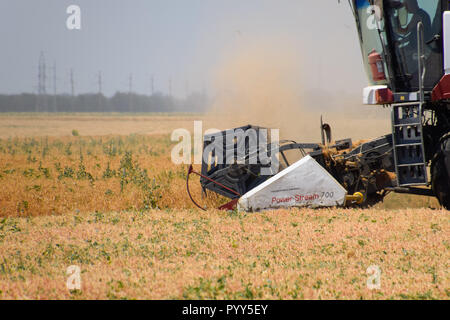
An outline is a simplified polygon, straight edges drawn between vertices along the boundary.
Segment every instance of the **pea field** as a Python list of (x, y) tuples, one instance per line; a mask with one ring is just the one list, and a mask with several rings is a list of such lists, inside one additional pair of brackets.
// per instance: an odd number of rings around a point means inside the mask
[[(450, 299), (450, 216), (434, 199), (392, 194), (382, 203), (368, 209), (291, 209), (252, 213), (216, 210), (228, 200), (210, 193), (204, 198), (197, 178), (190, 179), (192, 194), (208, 209), (204, 211), (193, 206), (186, 191), (186, 176), (188, 165), (177, 165), (171, 162), (171, 151), (176, 142), (171, 140), (171, 131), (177, 128), (191, 128), (193, 120), (204, 119), (203, 115), (184, 114), (132, 115), (67, 114), (35, 116), (31, 115), (3, 114), (0, 121), (0, 299)], [(77, 266), (80, 271), (80, 288), (70, 289), (67, 285), (69, 266)]]

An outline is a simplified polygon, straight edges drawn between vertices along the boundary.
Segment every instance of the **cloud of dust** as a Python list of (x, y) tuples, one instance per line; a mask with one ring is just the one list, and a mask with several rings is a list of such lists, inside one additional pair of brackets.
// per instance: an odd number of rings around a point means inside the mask
[(216, 93), (210, 112), (216, 119), (220, 119), (220, 123), (229, 127), (233, 127), (251, 124), (280, 130), (281, 138), (293, 139), (306, 131), (313, 122), (316, 133), (315, 138), (319, 133), (319, 118), (311, 112), (306, 112), (302, 107), (300, 90), (301, 86), (301, 56), (298, 51), (287, 43), (277, 44), (273, 41), (268, 41), (262, 44), (256, 43), (241, 45), (224, 58), (214, 75), (214, 89)]
[(217, 67), (214, 76), (213, 88), (216, 93), (211, 106), (209, 114), (213, 120), (210, 124), (220, 129), (231, 128), (251, 124), (280, 130), (280, 139), (291, 139), (303, 142), (320, 142), (320, 117), (323, 112), (325, 120), (331, 123), (334, 133), (332, 137), (338, 139), (350, 137), (355, 139), (366, 138), (372, 138), (389, 132), (389, 123), (383, 115), (377, 120), (370, 119), (368, 107), (359, 106), (355, 101), (361, 101), (362, 97), (357, 97), (349, 101), (348, 97), (336, 98), (336, 93), (325, 92), (321, 94), (322, 88), (309, 95), (305, 89), (304, 82), (316, 71), (303, 60), (301, 52), (287, 41), (267, 39), (262, 43), (239, 43), (225, 56)]

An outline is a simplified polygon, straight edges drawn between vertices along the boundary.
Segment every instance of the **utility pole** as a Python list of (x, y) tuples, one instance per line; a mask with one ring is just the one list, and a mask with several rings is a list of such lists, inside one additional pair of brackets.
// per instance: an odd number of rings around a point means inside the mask
[(172, 97), (172, 79), (170, 76), (169, 81), (169, 97)]
[(56, 62), (54, 59), (53, 66), (53, 96), (54, 94), (53, 101), (53, 111), (56, 112), (57, 112), (57, 88), (56, 71)]
[(187, 99), (189, 95), (189, 80), (186, 80), (185, 87), (186, 92), (185, 95)]
[(129, 94), (133, 93), (132, 92), (133, 80), (133, 75), (134, 74), (130, 73), (129, 78)]
[(133, 110), (133, 100), (132, 96), (133, 84), (133, 75), (134, 74), (130, 73), (129, 78), (129, 111), (132, 112)]
[(103, 109), (102, 102), (102, 74), (100, 70), (98, 73), (98, 111), (106, 111)]
[(152, 74), (150, 81), (151, 79), (151, 94), (153, 97), (154, 93), (154, 77)]
[(75, 90), (74, 77), (74, 73), (72, 67), (70, 70), (70, 79), (71, 95), (72, 99), (71, 100), (71, 111), (78, 111), (76, 110), (75, 99)]
[(46, 94), (46, 68), (45, 57), (43, 52), (41, 52), (39, 60), (38, 81), (38, 93), (41, 94)]
[(102, 73), (100, 70), (98, 73), (98, 92), (100, 96), (102, 93)]
[(56, 74), (56, 61), (54, 61), (53, 64), (53, 69), (52, 67), (53, 73), (53, 91), (55, 92), (53, 92), (56, 97), (57, 91)]
[(38, 95), (36, 99), (36, 104), (35, 111), (37, 112), (42, 111), (43, 108), (45, 104), (46, 86), (46, 66), (44, 53), (41, 50), (39, 58), (38, 71)]
[(70, 69), (70, 78), (71, 94), (73, 98), (75, 95), (74, 79), (74, 76), (73, 69)]

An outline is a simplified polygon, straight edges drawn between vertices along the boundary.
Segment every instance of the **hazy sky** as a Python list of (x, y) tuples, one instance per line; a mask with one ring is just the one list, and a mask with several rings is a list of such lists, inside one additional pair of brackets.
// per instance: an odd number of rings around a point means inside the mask
[[(320, 88), (335, 93), (344, 90), (358, 95), (367, 82), (363, 71), (359, 46), (352, 15), (346, 1), (328, 0), (143, 0), (0, 0), (0, 93), (36, 92), (39, 53), (43, 50), (48, 68), (57, 63), (57, 92), (70, 92), (69, 69), (74, 70), (76, 92), (97, 92), (97, 71), (102, 70), (104, 94), (110, 95), (116, 91), (127, 91), (129, 74), (133, 73), (133, 90), (140, 93), (150, 93), (150, 75), (154, 76), (156, 90), (167, 93), (169, 78), (173, 80), (173, 93), (178, 96), (184, 96), (188, 85), (190, 91), (201, 90), (203, 86), (210, 91), (211, 74), (223, 56), (239, 48), (239, 43), (258, 41), (262, 42), (279, 37), (301, 52), (299, 62), (302, 66), (305, 89)], [(67, 30), (66, 25), (66, 9), (71, 3), (81, 7), (81, 30)], [(52, 71), (48, 70), (47, 91), (52, 92), (53, 84), (50, 76)]]

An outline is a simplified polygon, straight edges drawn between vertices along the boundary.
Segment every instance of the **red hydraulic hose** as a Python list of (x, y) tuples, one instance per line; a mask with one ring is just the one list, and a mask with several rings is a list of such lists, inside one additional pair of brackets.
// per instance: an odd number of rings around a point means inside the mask
[(193, 198), (190, 192), (189, 187), (189, 177), (192, 173), (197, 175), (200, 176), (200, 177), (212, 182), (217, 185), (235, 194), (240, 197), (242, 196), (239, 193), (232, 189), (227, 187), (220, 183), (193, 170), (193, 166), (191, 165), (190, 165), (187, 176), (186, 181), (187, 191), (189, 196), (191, 200), (196, 206), (202, 210), (207, 211), (199, 205)]

